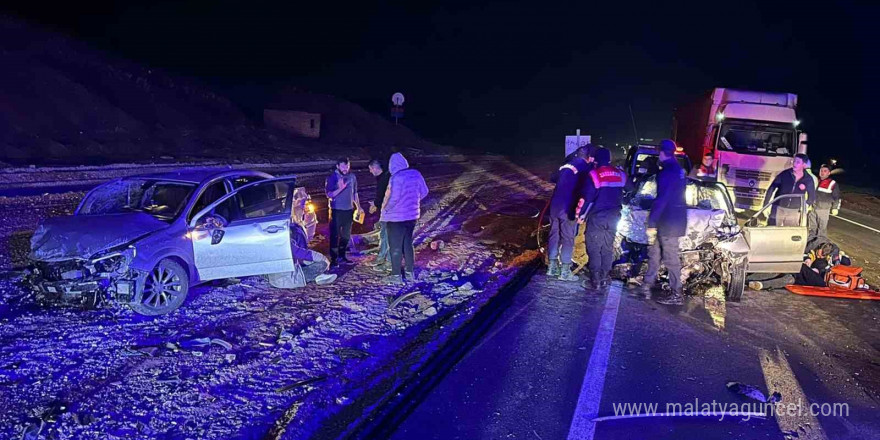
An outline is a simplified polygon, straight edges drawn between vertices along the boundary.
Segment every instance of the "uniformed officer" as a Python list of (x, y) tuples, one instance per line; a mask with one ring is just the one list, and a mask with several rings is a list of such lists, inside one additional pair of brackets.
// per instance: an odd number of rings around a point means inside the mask
[(579, 178), (588, 171), (588, 147), (581, 147), (575, 152), (574, 157), (560, 168), (557, 174), (556, 187), (550, 201), (548, 213), (550, 224), (550, 230), (548, 240), (548, 254), (549, 262), (547, 275), (557, 277), (564, 281), (578, 281), (578, 277), (571, 272), (572, 257), (577, 230), (576, 213), (577, 204), (581, 193), (577, 191)]
[(837, 216), (841, 205), (841, 197), (839, 187), (835, 180), (831, 178), (831, 169), (828, 165), (824, 164), (820, 166), (819, 175), (819, 181), (817, 191), (817, 197), (815, 205), (815, 211), (817, 216), (818, 236), (827, 237), (827, 228), (830, 215)]
[(649, 261), (643, 289), (650, 290), (657, 278), (661, 262), (667, 268), (671, 292), (668, 296), (657, 301), (662, 304), (681, 305), (683, 301), (679, 239), (685, 235), (687, 226), (686, 199), (686, 179), (685, 172), (674, 158), (676, 143), (671, 140), (661, 141), (659, 158), (661, 169), (657, 176), (657, 195), (653, 203), (647, 222), (649, 242)]
[(591, 273), (590, 280), (584, 282), (584, 287), (591, 288), (602, 288), (610, 284), (610, 275), (613, 259), (613, 247), (619, 221), (626, 178), (626, 174), (621, 170), (610, 165), (611, 157), (610, 151), (605, 148), (597, 148), (593, 154), (594, 169), (589, 172), (585, 183), (584, 200), (584, 205), (579, 215), (582, 219), (586, 219), (585, 242), (589, 259), (588, 264)]

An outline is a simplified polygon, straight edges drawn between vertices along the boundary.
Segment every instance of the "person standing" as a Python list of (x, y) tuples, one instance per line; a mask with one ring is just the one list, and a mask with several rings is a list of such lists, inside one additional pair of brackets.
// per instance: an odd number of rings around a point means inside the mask
[(717, 177), (717, 170), (714, 163), (714, 156), (711, 151), (703, 156), (701, 165), (691, 170), (690, 177), (691, 177), (703, 180), (715, 180)]
[(548, 254), (549, 262), (547, 275), (556, 277), (564, 281), (577, 281), (578, 277), (572, 273), (571, 268), (575, 239), (577, 232), (576, 211), (580, 193), (578, 183), (583, 174), (588, 172), (588, 162), (585, 154), (593, 148), (589, 145), (576, 150), (573, 158), (559, 169), (555, 190), (551, 197), (548, 212), (550, 223), (550, 228), (548, 240)]
[(336, 163), (333, 173), (325, 181), (325, 193), (329, 200), (330, 214), (330, 243), (331, 267), (335, 267), (340, 263), (351, 263), (346, 254), (351, 236), (351, 230), (355, 212), (362, 210), (359, 202), (356, 176), (350, 172), (350, 162), (348, 158), (339, 158)]
[[(763, 206), (767, 205), (776, 197), (791, 194), (806, 196), (806, 202), (808, 207), (816, 201), (816, 193), (814, 181), (806, 170), (809, 159), (805, 154), (799, 153), (794, 156), (792, 167), (779, 173), (768, 188), (764, 199)], [(801, 202), (798, 198), (789, 197), (775, 201), (771, 210), (768, 224), (778, 226), (799, 226)]]
[(827, 237), (827, 228), (830, 215), (837, 216), (841, 205), (841, 197), (839, 187), (835, 180), (831, 178), (831, 170), (828, 165), (824, 164), (820, 167), (819, 174), (819, 181), (815, 207), (818, 223), (818, 236)]
[(387, 284), (403, 284), (403, 272), (408, 280), (415, 281), (413, 234), (416, 222), (420, 216), (420, 202), (428, 195), (428, 190), (425, 180), (419, 171), (409, 168), (409, 164), (402, 154), (394, 153), (391, 157), (389, 163), (390, 178), (381, 210), (380, 221), (385, 223), (388, 230), (389, 249), (391, 261), (391, 274), (385, 280)]
[(685, 172), (675, 159), (676, 143), (671, 140), (665, 140), (661, 142), (659, 158), (661, 169), (657, 175), (657, 195), (654, 201), (648, 218), (647, 229), (649, 240), (649, 260), (643, 288), (649, 292), (656, 281), (661, 263), (667, 268), (671, 294), (657, 301), (662, 304), (675, 305), (683, 304), (679, 239), (685, 235), (687, 226), (686, 199), (686, 179)]
[[(383, 204), (390, 176), (390, 174), (385, 170), (381, 159), (374, 158), (369, 163), (368, 168), (371, 174), (377, 179), (376, 190), (376, 195), (373, 201), (370, 201), (369, 214), (375, 214), (380, 210)], [(374, 261), (370, 265), (378, 272), (386, 272), (391, 271), (387, 231), (387, 226), (380, 220), (377, 224), (379, 228), (379, 251)]]
[(584, 196), (584, 206), (578, 216), (582, 219), (587, 219), (585, 235), (585, 241), (588, 254), (588, 265), (591, 273), (590, 280), (584, 282), (584, 287), (591, 288), (604, 288), (610, 284), (610, 275), (613, 259), (614, 240), (617, 232), (617, 225), (620, 219), (620, 213), (626, 181), (626, 174), (621, 170), (610, 165), (611, 155), (608, 149), (600, 147), (593, 154), (593, 162), (596, 168), (589, 171)]

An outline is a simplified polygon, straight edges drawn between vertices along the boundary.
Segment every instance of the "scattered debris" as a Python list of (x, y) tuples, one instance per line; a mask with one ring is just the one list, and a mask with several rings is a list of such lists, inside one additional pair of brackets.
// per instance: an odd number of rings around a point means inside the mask
[(287, 391), (300, 387), (308, 385), (325, 380), (328, 376), (318, 376), (316, 377), (307, 379), (295, 382), (288, 385), (283, 386), (275, 390), (279, 393)]
[(221, 339), (216, 338), (212, 339), (211, 338), (211, 343), (215, 345), (218, 345), (222, 347), (227, 350), (227, 351), (232, 349), (233, 348), (232, 344), (229, 343)]
[(753, 386), (732, 381), (727, 383), (726, 385), (729, 390), (733, 392), (757, 401), (764, 403), (775, 403), (781, 401), (782, 397), (781, 393), (777, 392), (772, 393), (768, 399), (759, 389)]
[(360, 359), (368, 357), (369, 353), (363, 350), (352, 348), (343, 347), (339, 349), (335, 350), (335, 352), (340, 359), (344, 361), (351, 358)]
[(393, 309), (402, 302), (413, 297), (419, 293), (420, 292), (412, 292), (405, 294), (395, 299), (389, 306), (390, 309)]

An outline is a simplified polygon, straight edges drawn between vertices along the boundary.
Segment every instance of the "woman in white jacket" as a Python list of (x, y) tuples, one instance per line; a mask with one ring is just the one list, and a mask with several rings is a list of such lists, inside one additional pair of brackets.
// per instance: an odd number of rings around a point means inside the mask
[(425, 180), (419, 171), (410, 168), (405, 158), (399, 153), (394, 153), (389, 160), (389, 171), (391, 175), (381, 211), (380, 221), (386, 222), (388, 230), (388, 237), (392, 268), (392, 273), (385, 280), (390, 284), (401, 284), (403, 280), (402, 266), (405, 258), (405, 275), (407, 280), (414, 281), (414, 257), (413, 234), (416, 222), (420, 216), (420, 202), (428, 195), (428, 190)]

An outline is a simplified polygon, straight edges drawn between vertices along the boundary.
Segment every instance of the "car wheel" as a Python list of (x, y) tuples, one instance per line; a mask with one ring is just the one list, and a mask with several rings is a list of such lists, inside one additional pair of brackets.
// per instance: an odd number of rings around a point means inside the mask
[(166, 259), (159, 262), (145, 278), (143, 292), (139, 302), (132, 304), (132, 309), (139, 314), (148, 315), (160, 315), (169, 313), (181, 306), (188, 295), (189, 281), (187, 271), (179, 263)]
[(732, 267), (731, 268), (731, 272), (730, 281), (727, 287), (727, 300), (735, 302), (739, 302), (741, 300), (745, 285), (746, 273), (746, 262), (744, 261)]

